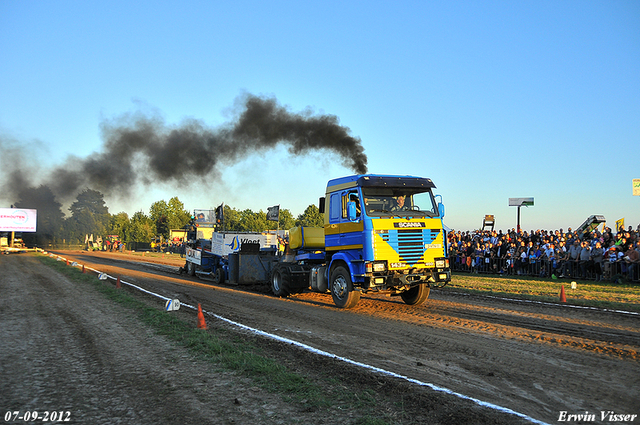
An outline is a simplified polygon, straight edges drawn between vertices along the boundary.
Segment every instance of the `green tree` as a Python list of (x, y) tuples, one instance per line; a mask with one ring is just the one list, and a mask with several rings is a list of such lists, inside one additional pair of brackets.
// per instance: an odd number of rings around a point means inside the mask
[(108, 208), (105, 204), (103, 194), (98, 191), (90, 189), (86, 189), (78, 195), (75, 202), (70, 206), (69, 210), (71, 211), (72, 215), (82, 210), (86, 210), (97, 216), (103, 216), (108, 214)]
[(240, 212), (238, 210), (227, 205), (224, 205), (224, 223), (223, 230), (230, 231), (241, 231), (242, 227), (240, 222), (241, 222)]
[(282, 230), (286, 230), (295, 227), (296, 223), (289, 209), (280, 209), (279, 224), (274, 221), (267, 221), (265, 212), (261, 210), (257, 212), (247, 209), (240, 211), (225, 204), (224, 209), (224, 230), (231, 231), (262, 232), (268, 230), (275, 230), (278, 226)]
[(256, 213), (249, 209), (246, 209), (240, 212), (240, 231), (257, 232), (261, 232), (267, 229), (266, 213), (261, 210)]
[(156, 233), (163, 236), (165, 239), (169, 238), (171, 229), (182, 229), (190, 220), (190, 213), (184, 208), (184, 204), (176, 197), (172, 197), (168, 203), (163, 200), (153, 203), (150, 208), (150, 217), (156, 226)]
[(118, 235), (124, 242), (128, 241), (126, 231), (128, 225), (130, 221), (127, 213), (123, 212), (113, 215), (111, 215), (110, 219), (110, 223), (108, 229), (108, 234), (113, 235)]
[(319, 210), (317, 206), (310, 204), (305, 210), (303, 214), (299, 215), (296, 221), (296, 226), (313, 227), (324, 227), (324, 216)]
[(290, 210), (288, 209), (284, 209), (280, 211), (279, 226), (279, 227), (282, 231), (282, 229), (287, 230), (293, 228), (295, 225), (295, 220)]
[(183, 203), (177, 197), (173, 197), (169, 200), (168, 207), (169, 214), (168, 217), (168, 225), (170, 229), (182, 229), (185, 225), (189, 223), (191, 215), (188, 210), (186, 210)]
[(133, 215), (126, 229), (126, 231), (128, 238), (128, 242), (133, 242), (150, 243), (155, 235), (155, 224), (151, 218), (146, 215), (140, 210)]
[(151, 205), (150, 210), (150, 219), (154, 222), (155, 226), (155, 234), (159, 234), (167, 238), (169, 237), (168, 219), (169, 213), (169, 207), (167, 203), (163, 200), (155, 202)]
[(69, 208), (70, 212), (72, 213), (68, 228), (77, 240), (84, 242), (84, 235), (87, 234), (101, 235), (105, 235), (110, 222), (110, 216), (103, 198), (103, 194), (98, 191), (90, 189), (86, 189), (78, 195), (75, 202)]

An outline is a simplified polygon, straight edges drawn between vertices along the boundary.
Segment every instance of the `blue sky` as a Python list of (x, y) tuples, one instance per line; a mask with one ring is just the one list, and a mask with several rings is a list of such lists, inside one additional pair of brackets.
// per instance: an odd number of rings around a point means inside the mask
[[(509, 197), (535, 197), (535, 206), (520, 211), (524, 229), (577, 227), (591, 214), (603, 214), (611, 225), (624, 216), (626, 225), (640, 225), (640, 197), (632, 195), (632, 179), (640, 177), (640, 1), (345, 1), (336, 2), (258, 1), (108, 2), (53, 1), (25, 2), (0, 0), (0, 137), (5, 146), (23, 146), (30, 161), (41, 165), (38, 175), (45, 180), (46, 170), (64, 163), (69, 155), (86, 158), (102, 150), (101, 123), (138, 110), (160, 115), (168, 125), (178, 125), (186, 119), (196, 119), (214, 128), (229, 122), (235, 99), (243, 93), (274, 97), (294, 113), (310, 108), (317, 114), (333, 114), (362, 141), (371, 173), (408, 174), (433, 178), (447, 208), (446, 224), (453, 229), (472, 230), (481, 227), (484, 214), (495, 214), (498, 230), (516, 226), (516, 208), (507, 206)], [(137, 188), (130, 199), (105, 198), (111, 213), (146, 211), (154, 201), (178, 196), (188, 209), (214, 207), (222, 203), (256, 211), (277, 204), (297, 215), (323, 195), (327, 179), (352, 174), (336, 157), (322, 151), (300, 157), (291, 156), (283, 146), (224, 167), (220, 182), (206, 177), (188, 186), (157, 184)]]

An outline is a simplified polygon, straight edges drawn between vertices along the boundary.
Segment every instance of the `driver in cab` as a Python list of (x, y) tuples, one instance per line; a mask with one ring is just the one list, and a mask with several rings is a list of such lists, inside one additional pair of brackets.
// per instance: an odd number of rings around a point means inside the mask
[(405, 203), (405, 196), (398, 196), (395, 200), (395, 205), (391, 207), (390, 211), (393, 211), (391, 212), (406, 210)]

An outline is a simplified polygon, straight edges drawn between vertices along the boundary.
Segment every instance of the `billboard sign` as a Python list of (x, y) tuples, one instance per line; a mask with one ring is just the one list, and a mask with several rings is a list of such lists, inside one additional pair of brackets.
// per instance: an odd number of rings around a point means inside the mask
[(532, 197), (527, 197), (525, 198), (509, 198), (509, 206), (533, 206), (534, 204), (534, 198)]
[(0, 208), (0, 231), (13, 232), (36, 232), (37, 218), (37, 210), (33, 209), (9, 208)]
[(640, 196), (640, 179), (634, 179), (632, 180), (633, 190), (633, 196)]

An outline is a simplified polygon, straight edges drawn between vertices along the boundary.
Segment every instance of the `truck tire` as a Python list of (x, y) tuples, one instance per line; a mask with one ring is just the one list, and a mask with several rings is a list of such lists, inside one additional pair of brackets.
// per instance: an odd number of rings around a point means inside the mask
[(217, 267), (215, 273), (214, 271), (214, 275), (213, 280), (215, 284), (219, 284), (224, 283), (224, 273), (221, 267)]
[(291, 277), (289, 270), (286, 266), (276, 265), (273, 269), (271, 275), (271, 289), (273, 294), (279, 297), (285, 297), (290, 294), (289, 289), (288, 290)]
[(425, 284), (420, 284), (420, 285), (413, 287), (407, 291), (403, 292), (401, 295), (401, 297), (406, 304), (411, 305), (420, 305), (424, 303), (428, 299), (430, 292), (430, 287)]
[(337, 307), (346, 309), (354, 307), (358, 302), (360, 298), (360, 292), (354, 290), (349, 271), (344, 266), (337, 266), (332, 272), (330, 281), (331, 285), (330, 287), (332, 296), (334, 303)]
[(191, 276), (195, 276), (196, 272), (196, 266), (195, 264), (191, 262), (187, 262), (187, 274)]

